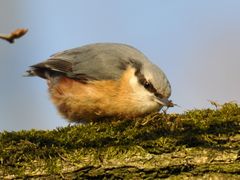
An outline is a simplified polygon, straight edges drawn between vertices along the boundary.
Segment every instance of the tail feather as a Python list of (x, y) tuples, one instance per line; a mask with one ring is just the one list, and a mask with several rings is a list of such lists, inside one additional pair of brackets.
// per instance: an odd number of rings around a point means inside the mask
[(51, 76), (62, 75), (64, 74), (65, 75), (70, 72), (72, 71), (72, 64), (66, 61), (62, 60), (55, 59), (51, 59), (51, 60), (46, 61), (30, 66), (30, 69), (25, 72), (24, 76), (38, 76), (42, 78), (47, 79)]
[(44, 79), (50, 79), (52, 77), (61, 76), (65, 74), (62, 72), (56, 71), (52, 69), (43, 67), (30, 67), (30, 69), (26, 71), (23, 75), (25, 77), (29, 77), (36, 76), (40, 77)]
[(27, 77), (38, 76), (44, 79), (48, 79), (49, 75), (53, 73), (50, 72), (50, 70), (42, 68), (37, 68), (31, 67), (30, 69), (25, 72), (24, 76)]
[(36, 74), (34, 70), (32, 69), (30, 69), (26, 71), (23, 75), (25, 77), (29, 77), (36, 76)]

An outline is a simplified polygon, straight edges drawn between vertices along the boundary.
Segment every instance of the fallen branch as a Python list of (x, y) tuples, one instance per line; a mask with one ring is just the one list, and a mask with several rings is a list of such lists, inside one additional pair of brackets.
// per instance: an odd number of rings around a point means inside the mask
[(19, 38), (26, 34), (28, 30), (29, 29), (20, 28), (18, 29), (17, 29), (9, 34), (0, 34), (0, 39), (2, 39), (8, 41), (10, 43), (14, 43), (14, 40)]
[(240, 105), (233, 103), (226, 103), (215, 109), (197, 109), (186, 112), (182, 114), (166, 114), (154, 113), (147, 116), (134, 119), (111, 119), (106, 119), (100, 122), (89, 124), (71, 126), (60, 128), (53, 130), (33, 130), (13, 132), (9, 132), (5, 131), (0, 133), (0, 179), (167, 179), (171, 180), (178, 179), (240, 179)]

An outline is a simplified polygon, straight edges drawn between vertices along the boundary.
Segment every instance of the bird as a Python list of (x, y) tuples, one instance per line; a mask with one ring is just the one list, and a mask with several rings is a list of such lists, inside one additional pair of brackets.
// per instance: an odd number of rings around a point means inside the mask
[(154, 64), (140, 51), (134, 47), (126, 44), (118, 43), (94, 43), (63, 51), (52, 55), (48, 59), (33, 65), (26, 71), (26, 76), (37, 76), (46, 80), (47, 82), (50, 98), (57, 109), (62, 116), (71, 123), (72, 122), (78, 123), (83, 121), (88, 122), (97, 121), (104, 118), (114, 117), (123, 118), (134, 118), (144, 116), (154, 112), (159, 112), (163, 106), (173, 107), (173, 103), (169, 98), (171, 94), (171, 86), (165, 74), (158, 66)]

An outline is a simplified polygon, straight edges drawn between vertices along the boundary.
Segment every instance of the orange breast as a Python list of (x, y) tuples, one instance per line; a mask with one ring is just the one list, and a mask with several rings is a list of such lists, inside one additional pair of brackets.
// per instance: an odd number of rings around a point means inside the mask
[(65, 77), (60, 77), (56, 84), (52, 84), (49, 86), (49, 90), (51, 98), (54, 103), (59, 111), (63, 116), (71, 121), (78, 122), (82, 120), (86, 120), (87, 121), (104, 117), (109, 117), (113, 116), (120, 117), (133, 117), (145, 114), (145, 112), (139, 111), (137, 101), (136, 103), (132, 97), (133, 90), (129, 83), (130, 77), (134, 75), (135, 71), (133, 68), (129, 68), (122, 76), (119, 80), (113, 80), (91, 81), (87, 83), (82, 83), (76, 80)]

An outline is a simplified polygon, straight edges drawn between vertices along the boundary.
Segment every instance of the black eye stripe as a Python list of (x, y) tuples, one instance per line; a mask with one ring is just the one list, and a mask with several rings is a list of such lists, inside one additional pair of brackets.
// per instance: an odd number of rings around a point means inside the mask
[(141, 72), (137, 70), (135, 73), (135, 74), (138, 78), (138, 80), (140, 83), (141, 84), (145, 87), (144, 88), (153, 93), (154, 93), (155, 96), (159, 98), (163, 98), (163, 95), (157, 92), (157, 91), (154, 86), (153, 86), (151, 82), (147, 81), (143, 74), (139, 73)]
[(145, 88), (152, 92), (155, 92), (156, 90), (150, 82), (147, 81), (143, 84)]
[(152, 85), (150, 83), (146, 81), (147, 82), (143, 82), (145, 83), (143, 84), (145, 88), (148, 88)]
[(154, 93), (155, 96), (159, 98), (163, 98), (163, 95), (159, 93), (155, 92), (157, 93)]

